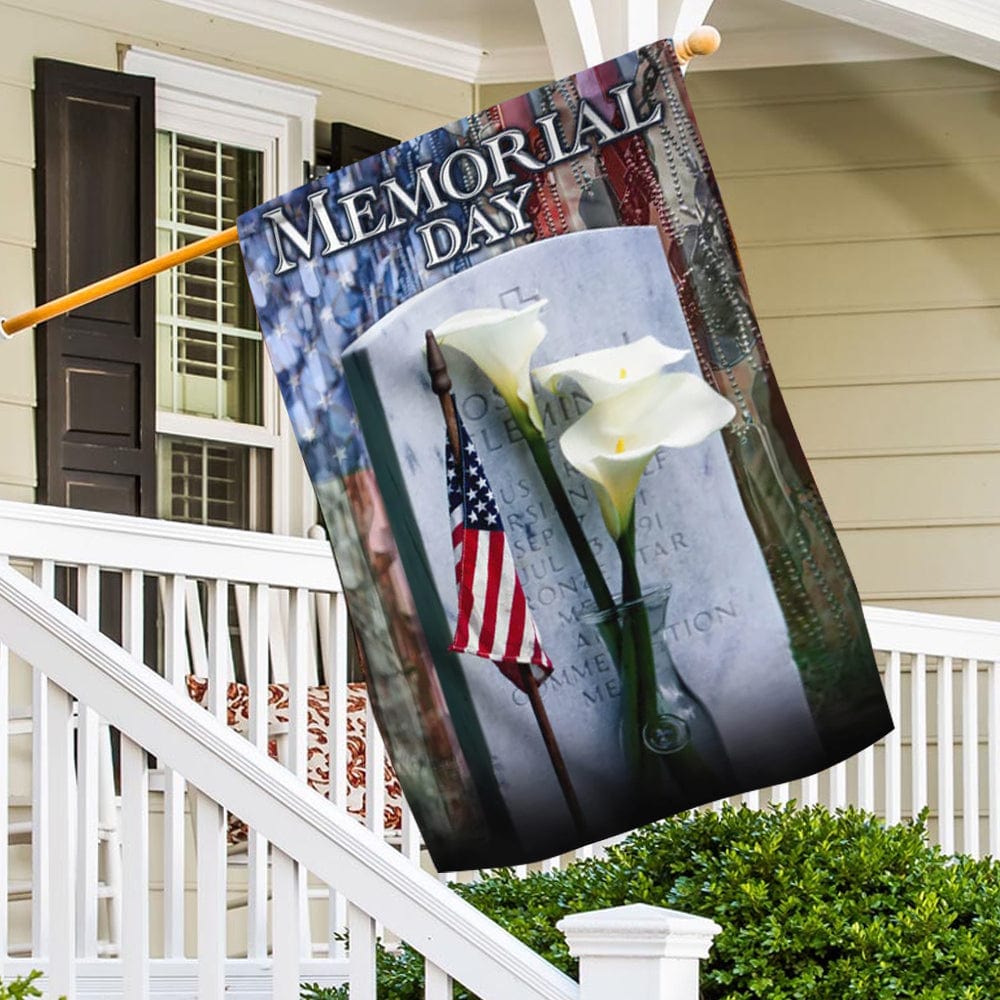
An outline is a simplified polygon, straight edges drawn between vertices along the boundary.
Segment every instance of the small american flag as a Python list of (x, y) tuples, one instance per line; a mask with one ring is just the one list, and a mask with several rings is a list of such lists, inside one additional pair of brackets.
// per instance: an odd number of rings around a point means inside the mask
[(447, 484), (459, 602), (457, 627), (450, 650), (467, 652), (493, 660), (509, 680), (522, 689), (524, 685), (518, 665), (530, 665), (536, 681), (544, 680), (553, 668), (542, 647), (518, 577), (495, 499), (473, 443), (457, 415), (462, 454), (454, 456), (450, 443), (446, 443)]

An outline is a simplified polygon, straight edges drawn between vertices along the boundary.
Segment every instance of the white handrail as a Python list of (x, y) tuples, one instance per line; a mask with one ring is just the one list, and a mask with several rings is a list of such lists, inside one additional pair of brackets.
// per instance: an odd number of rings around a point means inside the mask
[(11, 650), (33, 664), (44, 664), (51, 681), (80, 699), (170, 767), (194, 781), (203, 793), (243, 818), (270, 841), (406, 940), (430, 961), (480, 996), (505, 1000), (579, 1000), (578, 985), (412, 863), (314, 792), (280, 765), (252, 749), (246, 741), (176, 691), (170, 684), (133, 660), (123, 650), (11, 568), (0, 566), (0, 633)]
[(959, 659), (971, 659), (987, 661), (1000, 660), (1000, 622), (879, 607), (865, 606), (864, 611), (873, 647), (877, 650), (892, 650), (911, 653), (922, 653), (927, 656), (948, 656)]
[(336, 592), (341, 588), (329, 544), (324, 540), (279, 535), (7, 501), (0, 501), (0, 552), (14, 559), (50, 559), (63, 564), (82, 565), (94, 564), (106, 569), (129, 569), (158, 574), (183, 574), (190, 578), (222, 578), (234, 583), (264, 583), (270, 586)]
[[(71, 565), (98, 565), (106, 569), (133, 569), (155, 574), (183, 574), (190, 578), (221, 578), (236, 583), (260, 583), (275, 587), (337, 592), (341, 586), (327, 541), (278, 535), (0, 500), (0, 552), (14, 559), (50, 560)], [(927, 655), (990, 660), (1000, 659), (1000, 623), (865, 605), (864, 613), (875, 649), (921, 652)]]

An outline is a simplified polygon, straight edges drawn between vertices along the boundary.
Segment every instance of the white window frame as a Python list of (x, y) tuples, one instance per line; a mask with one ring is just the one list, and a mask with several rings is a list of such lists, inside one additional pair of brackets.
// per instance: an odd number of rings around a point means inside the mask
[[(153, 50), (132, 47), (123, 51), (122, 69), (126, 72), (155, 78), (155, 118), (156, 128), (262, 152), (262, 191), (265, 200), (302, 183), (302, 164), (313, 162), (317, 91), (210, 65)], [(253, 425), (156, 409), (156, 434), (183, 437), (271, 449), (271, 530), (276, 533), (306, 532), (315, 519), (315, 500), (274, 378), (268, 376), (266, 359), (262, 359), (265, 369), (262, 385), (262, 425)]]

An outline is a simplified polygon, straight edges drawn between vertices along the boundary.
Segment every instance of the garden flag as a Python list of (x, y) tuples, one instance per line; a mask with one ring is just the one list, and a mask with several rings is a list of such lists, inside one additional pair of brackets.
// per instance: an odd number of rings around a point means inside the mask
[(396, 771), (435, 864), (441, 871), (518, 864), (554, 856), (692, 806), (816, 773), (869, 745), (892, 728), (857, 592), (774, 379), (724, 209), (669, 40), (532, 91), (311, 182), (240, 217), (240, 244), (269, 355), (322, 510), (355, 629), (365, 649), (372, 706)]
[(455, 456), (450, 442), (445, 441), (446, 473), (458, 593), (458, 610), (455, 632), (449, 651), (470, 653), (494, 661), (515, 684), (522, 687), (524, 683), (514, 664), (531, 665), (536, 680), (541, 681), (552, 671), (552, 664), (543, 649), (519, 579), (501, 519), (497, 502), (473, 443), (459, 419), (459, 454)]

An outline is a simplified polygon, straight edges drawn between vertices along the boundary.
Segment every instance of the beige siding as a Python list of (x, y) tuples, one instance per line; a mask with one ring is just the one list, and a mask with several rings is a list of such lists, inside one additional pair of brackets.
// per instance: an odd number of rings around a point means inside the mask
[[(189, 58), (307, 86), (319, 91), (317, 114), (320, 121), (342, 120), (403, 138), (460, 117), (472, 110), (473, 88), (461, 82), (198, 13), (156, 0), (98, 0), (83, 5), (76, 0), (42, 0), (38, 3), (0, 2), (0, 29), (4, 42), (4, 61), (0, 71), (0, 285), (0, 314), (8, 316), (34, 305), (33, 252), (34, 241), (33, 182), (34, 143), (31, 108), (34, 58), (47, 57), (111, 69), (119, 68), (122, 47), (130, 45), (161, 49)], [(33, 420), (35, 389), (32, 332), (26, 332), (0, 347), (0, 417), (4, 431), (0, 448), (0, 498), (31, 501), (36, 483)]]
[[(996, 421), (1000, 391), (1000, 75), (946, 58), (898, 62), (716, 73), (699, 70), (689, 77), (693, 100), (745, 260), (752, 292), (779, 380), (866, 599), (920, 609), (1000, 617), (1000, 573), (990, 569), (991, 541), (1000, 542), (1000, 422)], [(31, 172), (33, 147), (30, 107), (33, 57), (48, 56), (115, 69), (122, 45), (139, 44), (318, 88), (320, 119), (341, 119), (400, 136), (410, 135), (526, 89), (518, 85), (472, 86), (149, 0), (91, 5), (84, 17), (73, 0), (46, 0), (40, 5), (0, 2), (6, 59), (0, 82), (0, 309), (10, 315), (33, 300)], [(0, 449), (0, 497), (28, 499), (35, 481), (32, 433), (33, 352), (30, 333), (7, 345), (0, 373), (0, 412), (8, 432)]]
[(876, 64), (691, 74), (693, 102), (746, 265), (750, 286), (776, 373), (864, 597), (872, 603), (1000, 619), (1000, 261), (1000, 74), (956, 61), (935, 59)]

